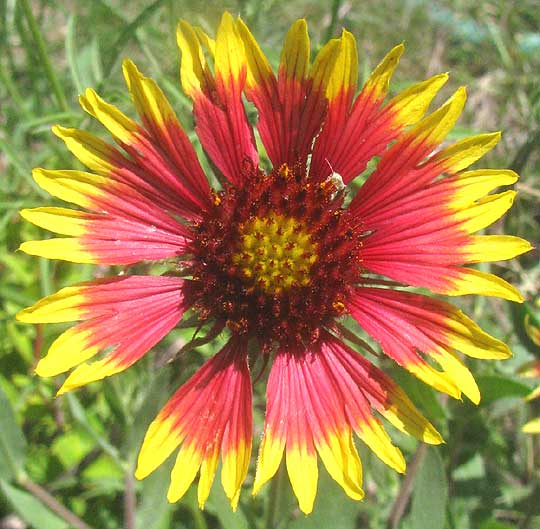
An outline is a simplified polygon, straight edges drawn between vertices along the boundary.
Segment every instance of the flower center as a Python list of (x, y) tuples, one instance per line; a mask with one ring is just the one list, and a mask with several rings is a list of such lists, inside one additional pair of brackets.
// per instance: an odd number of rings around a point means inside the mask
[(232, 256), (232, 261), (238, 268), (244, 279), (258, 287), (266, 293), (278, 295), (292, 287), (303, 287), (308, 286), (311, 280), (310, 273), (311, 267), (317, 260), (317, 245), (311, 239), (309, 232), (294, 218), (279, 214), (271, 213), (265, 217), (256, 217), (240, 226), (240, 251)]
[(192, 260), (187, 264), (193, 279), (185, 290), (201, 321), (217, 321), (228, 327), (233, 333), (247, 335), (259, 341), (263, 351), (271, 351), (275, 346), (298, 348), (317, 341), (321, 328), (332, 329), (335, 319), (346, 312), (345, 300), (361, 278), (361, 227), (343, 206), (342, 188), (333, 181), (313, 182), (306, 176), (304, 168), (290, 168), (284, 165), (266, 174), (257, 167), (247, 167), (241, 187), (228, 186), (214, 196), (214, 206), (195, 227), (195, 237), (191, 245)]

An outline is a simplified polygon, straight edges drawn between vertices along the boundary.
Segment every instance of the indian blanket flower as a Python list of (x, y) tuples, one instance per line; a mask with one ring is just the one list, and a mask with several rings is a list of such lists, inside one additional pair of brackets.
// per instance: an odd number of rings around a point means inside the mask
[[(48, 193), (82, 208), (42, 207), (21, 212), (26, 220), (66, 237), (22, 243), (27, 254), (82, 263), (129, 266), (142, 261), (168, 261), (171, 273), (160, 275), (121, 275), (67, 287), (19, 313), (20, 321), (35, 323), (81, 321), (58, 337), (35, 370), (40, 376), (53, 376), (73, 368), (58, 394), (125, 370), (149, 351), (188, 314), (209, 329), (209, 336), (225, 333), (229, 340), (175, 393), (149, 427), (140, 452), (136, 476), (143, 479), (179, 448), (167, 499), (178, 501), (198, 475), (198, 500), (204, 507), (220, 458), (222, 484), (234, 509), (250, 462), (252, 443), (252, 387), (249, 365), (271, 363), (266, 391), (267, 409), (254, 482), (254, 494), (274, 476), (283, 458), (301, 511), (312, 511), (318, 481), (318, 459), (352, 499), (362, 500), (362, 467), (353, 438), (353, 432), (383, 461), (398, 472), (405, 472), (405, 459), (386, 432), (379, 417), (427, 444), (442, 443), (441, 435), (416, 408), (401, 388), (363, 354), (370, 347), (351, 333), (342, 321), (354, 319), (391, 359), (429, 385), (453, 397), (479, 402), (479, 389), (458, 352), (478, 359), (505, 359), (511, 354), (505, 344), (484, 332), (453, 305), (417, 291), (418, 287), (437, 295), (481, 294), (521, 302), (520, 293), (503, 279), (467, 265), (513, 258), (531, 248), (525, 240), (505, 235), (474, 235), (501, 217), (513, 204), (514, 191), (487, 194), (518, 179), (513, 171), (493, 169), (464, 170), (496, 145), (500, 133), (480, 134), (449, 145), (443, 143), (465, 105), (466, 91), (460, 87), (442, 106), (424, 118), (431, 101), (447, 80), (446, 73), (432, 77), (387, 100), (389, 81), (403, 51), (403, 44), (391, 49), (357, 93), (358, 61), (355, 38), (347, 31), (325, 44), (312, 62), (306, 22), (298, 19), (286, 34), (277, 75), (243, 21), (225, 13), (214, 39), (183, 21), (178, 26), (182, 89), (192, 99), (196, 134), (217, 175), (208, 180), (195, 151), (163, 92), (128, 59), (123, 64), (124, 77), (140, 120), (136, 122), (89, 89), (80, 99), (81, 106), (112, 134), (116, 146), (84, 131), (56, 126), (52, 130), (90, 171), (35, 169), (34, 178)], [(245, 109), (256, 107), (258, 140)]]

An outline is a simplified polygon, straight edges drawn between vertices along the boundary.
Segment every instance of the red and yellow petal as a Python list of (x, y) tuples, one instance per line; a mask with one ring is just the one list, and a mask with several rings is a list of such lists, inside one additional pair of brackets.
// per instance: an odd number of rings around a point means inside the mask
[(169, 102), (154, 80), (144, 76), (131, 61), (127, 60), (123, 63), (124, 76), (135, 106), (148, 134), (150, 135), (151, 141), (160, 147), (160, 156), (173, 166), (183, 185), (188, 190), (193, 201), (201, 207), (208, 207), (210, 199), (210, 187), (193, 147)]
[(245, 164), (258, 165), (258, 160), (253, 131), (248, 122), (242, 99), (242, 93), (245, 84), (247, 71), (243, 41), (240, 37), (236, 24), (230, 13), (226, 12), (223, 16), (217, 32), (214, 57), (214, 76), (206, 63), (197, 31), (183, 20), (178, 27), (177, 38), (182, 55), (181, 78), (183, 89), (193, 100), (193, 110), (196, 122), (196, 131), (206, 152), (216, 166), (231, 183), (238, 184), (242, 182)]
[[(403, 432), (429, 444), (439, 444), (443, 442), (439, 432), (420, 413), (401, 388), (387, 375), (367, 360), (363, 355), (356, 352), (327, 333), (324, 339), (327, 350), (326, 355), (339, 371), (345, 370), (352, 380), (365, 396), (372, 407), (398, 429)], [(382, 458), (379, 450), (378, 455), (384, 460), (396, 459), (389, 453)], [(401, 468), (398, 463), (397, 469)]]
[(202, 509), (210, 492), (220, 452), (222, 460), (222, 484), (233, 508), (237, 505), (242, 482), (246, 476), (251, 450), (252, 426), (251, 398), (251, 385), (247, 360), (246, 343), (233, 339), (218, 353), (204, 364), (191, 379), (184, 384), (169, 401), (151, 424), (145, 437), (139, 456), (136, 477), (141, 480), (155, 470), (181, 444), (171, 476), (168, 498), (171, 502), (178, 501), (186, 492), (200, 470), (201, 475), (198, 488), (199, 503)]
[(134, 100), (135, 105), (143, 120), (144, 128), (120, 112), (117, 108), (101, 99), (93, 90), (89, 89), (79, 98), (82, 108), (103, 124), (111, 133), (136, 164), (148, 174), (148, 178), (158, 183), (165, 189), (178, 195), (179, 201), (185, 202), (185, 208), (195, 214), (201, 209), (207, 209), (210, 203), (210, 189), (194, 150), (164, 95), (153, 81), (141, 75), (133, 63), (125, 60), (124, 69), (126, 81)]
[[(478, 403), (480, 396), (474, 380), (467, 369), (456, 355), (455, 350), (476, 358), (488, 358), (501, 359), (508, 358), (511, 354), (507, 346), (483, 331), (460, 311), (450, 304), (424, 296), (407, 292), (364, 287), (358, 289), (356, 294), (351, 300), (349, 306), (351, 314), (367, 333), (381, 344), (384, 352), (423, 381), (439, 390), (458, 398), (463, 391), (473, 402)], [(435, 360), (442, 367), (441, 371), (435, 370), (417, 351)]]
[(458, 142), (440, 151), (426, 160), (431, 151), (441, 142), (455, 122), (464, 102), (464, 91), (458, 91), (449, 102), (403, 135), (382, 157), (378, 167), (350, 203), (350, 211), (356, 215), (369, 235), (365, 238), (362, 253), (363, 266), (371, 271), (410, 285), (428, 288), (437, 293), (455, 295), (475, 293), (498, 296), (517, 301), (522, 299), (515, 289), (502, 280), (492, 275), (461, 267), (467, 264), (510, 259), (531, 249), (531, 245), (522, 239), (510, 236), (480, 236), (471, 234), (490, 225), (502, 216), (511, 206), (515, 195), (513, 191), (482, 197), (498, 186), (515, 182), (517, 175), (510, 171), (483, 170), (460, 172), (495, 146), (500, 137), (498, 133), (479, 135)]
[(426, 170), (422, 171), (416, 170), (418, 166), (445, 138), (454, 125), (462, 111), (466, 98), (465, 88), (459, 88), (445, 104), (425, 118), (405, 133), (384, 153), (376, 169), (357, 193), (351, 204), (351, 209), (359, 215), (364, 216), (378, 209), (381, 204), (386, 204), (389, 200), (422, 188), (432, 181), (434, 175)]
[(49, 170), (38, 168), (33, 170), (33, 177), (37, 184), (53, 196), (100, 214), (107, 214), (115, 218), (143, 225), (189, 238), (190, 231), (169, 213), (136, 189), (129, 185), (110, 178), (81, 171), (69, 170)]
[(325, 331), (313, 351), (291, 352), (279, 351), (274, 361), (267, 386), (267, 410), (254, 485), (254, 494), (274, 475), (285, 452), (288, 474), (301, 510), (307, 514), (312, 509), (316, 493), (318, 476), (317, 457), (320, 457), (328, 472), (352, 499), (362, 500), (362, 466), (352, 439), (353, 431), (386, 463), (399, 472), (405, 472), (405, 462), (400, 450), (393, 445), (390, 438), (373, 412), (378, 411), (401, 430), (427, 442), (435, 444), (442, 442), (440, 435), (418, 411), (397, 385), (362, 356), (356, 353)]
[[(322, 60), (316, 61), (310, 71), (310, 47), (306, 21), (301, 19), (292, 25), (285, 37), (277, 77), (273, 72), (267, 60), (249, 30), (240, 19), (237, 23), (238, 31), (244, 43), (248, 69), (245, 89), (246, 97), (256, 105), (259, 115), (258, 130), (271, 162), (276, 168), (286, 163), (292, 168), (296, 163), (305, 167), (313, 140), (319, 131), (324, 119), (326, 108), (325, 83), (329, 80), (319, 72), (323, 70), (317, 66)], [(324, 62), (330, 69), (330, 60)], [(328, 55), (321, 50), (320, 56)]]
[(447, 79), (447, 75), (441, 74), (411, 87), (392, 99), (385, 107), (383, 103), (388, 91), (389, 81), (404, 49), (403, 45), (399, 45), (390, 51), (374, 71), (353, 103), (352, 98), (356, 84), (357, 69), (355, 64), (357, 60), (355, 41), (351, 34), (344, 32), (332, 62), (337, 66), (330, 76), (329, 107), (327, 118), (314, 146), (310, 172), (312, 177), (322, 180), (333, 172), (337, 172), (346, 184), (364, 170), (369, 160), (382, 153), (391, 142), (409, 125), (413, 124), (423, 116), (432, 100)]
[[(17, 314), (18, 321), (33, 323), (45, 323), (83, 320), (83, 322), (67, 330), (54, 341), (47, 354), (36, 367), (36, 372), (41, 376), (53, 376), (64, 372), (81, 363), (70, 375), (59, 390), (60, 394), (126, 369), (146, 353), (179, 322), (186, 308), (183, 296), (184, 280), (178, 278), (145, 276), (132, 276), (92, 281), (65, 288)], [(103, 359), (89, 364), (83, 363), (100, 352), (112, 349)]]
[(123, 155), (119, 150), (93, 135), (84, 131), (56, 126), (52, 130), (57, 136), (63, 140), (70, 151), (87, 167), (92, 171), (112, 182), (118, 182), (131, 187), (159, 207), (182, 217), (190, 219), (199, 218), (201, 211), (200, 206), (195, 207), (190, 197), (181, 191), (181, 187), (170, 183), (178, 180), (170, 168), (164, 168), (159, 159), (151, 154), (143, 164), (139, 164), (142, 158), (137, 161), (137, 156), (132, 160)]
[(261, 445), (253, 493), (257, 493), (261, 486), (275, 474), (285, 450), (287, 469), (293, 490), (299, 502), (300, 509), (307, 514), (312, 510), (316, 494), (318, 477), (317, 458), (318, 453), (330, 475), (341, 485), (349, 496), (358, 500), (364, 496), (361, 488), (362, 474), (360, 461), (352, 440), (351, 427), (347, 421), (344, 406), (332, 380), (328, 376), (316, 353), (304, 353), (292, 354), (281, 352), (275, 358), (267, 388), (268, 405), (263, 439)]
[(34, 224), (59, 234), (72, 236), (72, 238), (57, 238), (40, 241), (30, 241), (21, 244), (20, 249), (29, 254), (54, 259), (60, 259), (75, 262), (114, 265), (126, 265), (145, 260), (158, 260), (178, 256), (185, 253), (186, 244), (189, 239), (189, 233), (185, 227), (178, 223), (175, 231), (168, 229), (160, 229), (156, 225), (133, 221), (108, 215), (102, 215), (55, 207), (44, 207), (21, 210), (21, 216)]

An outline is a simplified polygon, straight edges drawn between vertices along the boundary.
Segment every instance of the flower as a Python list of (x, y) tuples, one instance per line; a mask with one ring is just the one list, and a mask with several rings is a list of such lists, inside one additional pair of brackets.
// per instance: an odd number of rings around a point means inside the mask
[[(349, 31), (326, 43), (310, 65), (310, 47), (305, 20), (296, 21), (286, 35), (277, 76), (244, 23), (225, 12), (215, 40), (182, 20), (178, 30), (183, 91), (192, 99), (197, 135), (222, 185), (212, 189), (193, 148), (163, 92), (128, 59), (122, 69), (141, 123), (134, 121), (89, 89), (80, 99), (83, 109), (103, 124), (116, 140), (116, 147), (84, 131), (55, 126), (52, 130), (90, 171), (35, 169), (34, 178), (43, 189), (83, 210), (48, 207), (21, 211), (24, 219), (67, 237), (22, 243), (21, 249), (29, 254), (77, 262), (127, 266), (142, 261), (170, 260), (170, 273), (159, 276), (122, 275), (65, 288), (19, 313), (18, 320), (35, 323), (82, 321), (61, 335), (35, 369), (40, 376), (53, 376), (75, 367), (60, 389), (59, 394), (122, 371), (142, 357), (190, 311), (211, 328), (211, 337), (225, 330), (230, 340), (177, 391), (149, 427), (138, 459), (137, 478), (145, 478), (180, 446), (171, 481), (168, 500), (178, 501), (199, 473), (198, 503), (204, 507), (221, 455), (223, 488), (235, 509), (250, 460), (252, 439), (252, 393), (248, 359), (272, 362), (267, 387), (267, 409), (254, 484), (255, 493), (275, 474), (283, 458), (302, 512), (311, 512), (316, 494), (319, 459), (352, 499), (362, 499), (362, 466), (353, 439), (353, 431), (380, 459), (399, 472), (406, 470), (404, 458), (383, 427), (379, 414), (400, 430), (428, 443), (439, 444), (442, 438), (393, 380), (344, 340), (363, 346), (341, 322), (346, 317), (356, 321), (390, 358), (426, 383), (458, 399), (463, 394), (478, 404), (479, 389), (457, 352), (480, 359), (503, 359), (511, 355), (505, 344), (487, 334), (452, 304), (406, 289), (411, 286), (450, 296), (481, 294), (522, 302), (517, 290), (499, 277), (463, 265), (512, 258), (531, 249), (527, 241), (507, 235), (472, 235), (495, 221), (509, 209), (516, 193), (485, 194), (516, 181), (518, 175), (508, 170), (464, 170), (497, 144), (499, 133), (481, 134), (441, 147), (461, 112), (467, 95), (462, 87), (440, 108), (423, 117), (448, 75), (438, 75), (414, 85), (385, 103), (389, 82), (404, 47), (395, 46), (373, 72), (357, 96), (358, 59), (355, 39)], [(246, 112), (244, 98), (257, 109), (260, 150)], [(378, 163), (359, 189), (350, 185), (376, 157)], [(86, 363), (101, 352), (102, 359)]]

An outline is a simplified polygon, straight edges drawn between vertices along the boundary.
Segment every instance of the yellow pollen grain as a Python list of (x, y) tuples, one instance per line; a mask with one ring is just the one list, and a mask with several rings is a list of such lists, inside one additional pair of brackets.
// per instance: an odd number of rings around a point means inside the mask
[(311, 280), (310, 274), (312, 266), (317, 260), (317, 244), (312, 241), (310, 233), (305, 229), (297, 219), (272, 213), (265, 217), (257, 217), (241, 225), (240, 232), (240, 247), (238, 252), (233, 255), (232, 259), (234, 264), (240, 271), (243, 278), (253, 285), (270, 294), (278, 294), (292, 287), (304, 287), (309, 285)]

